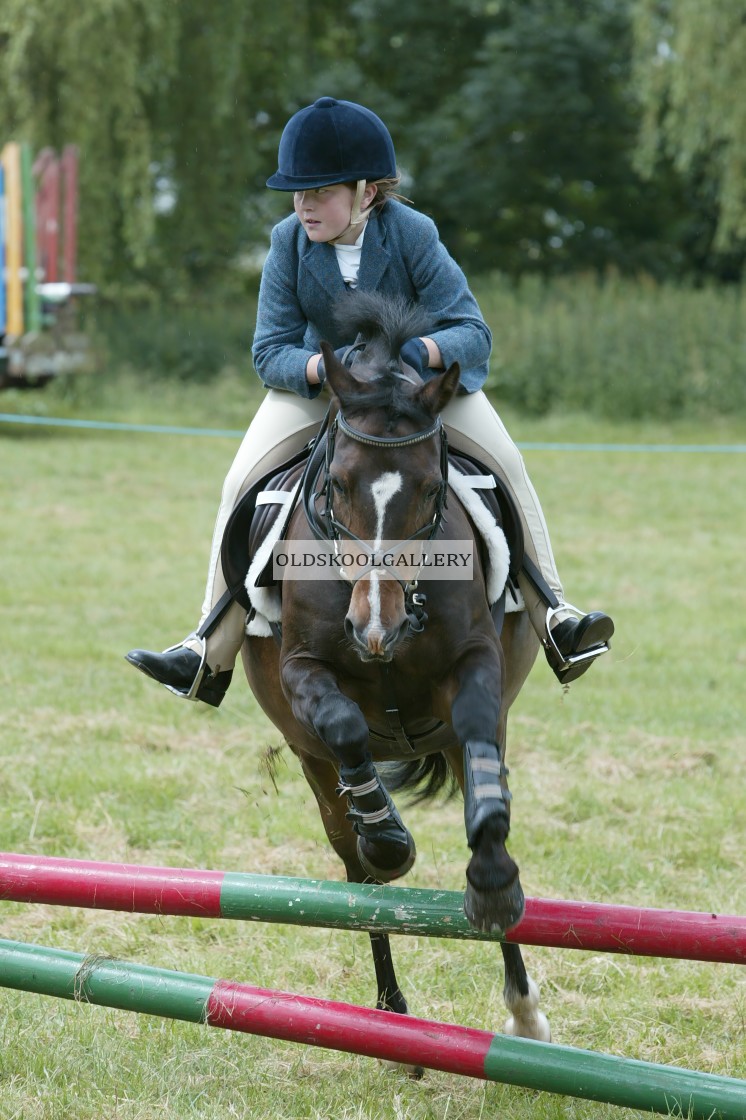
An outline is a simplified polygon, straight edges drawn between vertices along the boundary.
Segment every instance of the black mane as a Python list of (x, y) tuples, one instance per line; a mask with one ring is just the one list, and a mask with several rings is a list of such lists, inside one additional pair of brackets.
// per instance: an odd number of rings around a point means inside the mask
[(414, 382), (402, 372), (399, 362), (399, 352), (407, 340), (429, 334), (432, 329), (432, 320), (425, 310), (409, 299), (372, 292), (353, 291), (345, 294), (334, 306), (335, 321), (345, 339), (365, 343), (365, 349), (361, 350), (352, 367), (353, 373), (358, 365), (366, 376), (366, 390), (358, 400), (350, 399), (344, 402), (346, 412), (354, 415), (356, 403), (366, 411), (380, 410), (387, 414), (388, 423), (392, 426), (402, 417), (408, 418), (419, 426), (431, 419), (423, 407), (413, 398)]
[(352, 341), (359, 337), (376, 349), (384, 350), (388, 358), (397, 358), (402, 345), (409, 339), (427, 334), (433, 329), (430, 317), (425, 310), (413, 301), (401, 296), (390, 296), (375, 292), (354, 291), (345, 294), (334, 306), (334, 318), (344, 337)]

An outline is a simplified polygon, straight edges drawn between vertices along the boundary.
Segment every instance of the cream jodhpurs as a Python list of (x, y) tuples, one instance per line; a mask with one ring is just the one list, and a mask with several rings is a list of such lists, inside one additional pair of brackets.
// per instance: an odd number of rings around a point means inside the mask
[[(214, 530), (201, 622), (205, 620), (226, 589), (220, 558), (223, 535), (228, 519), (238, 500), (250, 485), (267, 472), (279, 466), (313, 438), (327, 410), (328, 400), (324, 393), (311, 401), (286, 391), (269, 390), (241, 444), (226, 478)], [(541, 506), (527, 473), (522, 456), (483, 392), (454, 397), (441, 414), (452, 446), (481, 460), (506, 481), (518, 504), (522, 516), (526, 550), (561, 603), (564, 599)], [(244, 638), (246, 613), (235, 601), (206, 640), (206, 661), (214, 673), (232, 669)], [(527, 580), (521, 578), (520, 586), (533, 626), (541, 639), (546, 634), (546, 607)]]

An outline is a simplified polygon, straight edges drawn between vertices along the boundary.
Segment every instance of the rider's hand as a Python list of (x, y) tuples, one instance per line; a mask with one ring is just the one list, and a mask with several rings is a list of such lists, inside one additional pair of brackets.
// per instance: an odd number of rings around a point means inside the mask
[[(341, 364), (349, 367), (353, 362), (359, 351), (353, 350), (351, 346), (344, 346), (334, 351), (336, 357)], [(317, 370), (319, 381), (322, 385), (326, 380), (326, 373), (323, 356), (319, 360)]]
[(401, 361), (412, 368), (416, 373), (421, 375), (429, 366), (429, 353), (425, 343), (418, 337), (407, 340), (401, 348), (399, 355)]

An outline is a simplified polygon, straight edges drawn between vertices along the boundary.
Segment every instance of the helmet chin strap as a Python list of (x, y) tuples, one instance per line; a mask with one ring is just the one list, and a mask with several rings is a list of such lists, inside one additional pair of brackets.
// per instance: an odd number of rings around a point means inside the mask
[(349, 224), (345, 230), (335, 238), (330, 240), (330, 244), (334, 245), (351, 231), (362, 225), (367, 220), (369, 216), (368, 212), (361, 213), (360, 208), (367, 183), (366, 179), (362, 179), (357, 181), (355, 194), (352, 206), (350, 220)]

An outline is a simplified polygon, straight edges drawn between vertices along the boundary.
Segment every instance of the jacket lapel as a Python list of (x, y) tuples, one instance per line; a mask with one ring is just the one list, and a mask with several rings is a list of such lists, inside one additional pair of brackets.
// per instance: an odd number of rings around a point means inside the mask
[(379, 214), (368, 220), (363, 243), (360, 268), (358, 279), (358, 287), (363, 290), (372, 291), (377, 289), (389, 263), (390, 255), (385, 247), (385, 225)]
[[(358, 287), (363, 290), (372, 291), (377, 289), (390, 261), (390, 255), (385, 247), (385, 225), (380, 216), (369, 219), (364, 238), (358, 282)], [(332, 245), (325, 243), (314, 243), (306, 241), (302, 259), (306, 267), (323, 289), (332, 299), (341, 294), (346, 290)]]
[(303, 255), (303, 262), (325, 292), (333, 298), (345, 292), (345, 287), (332, 245), (324, 243), (317, 243), (307, 242), (306, 249)]

